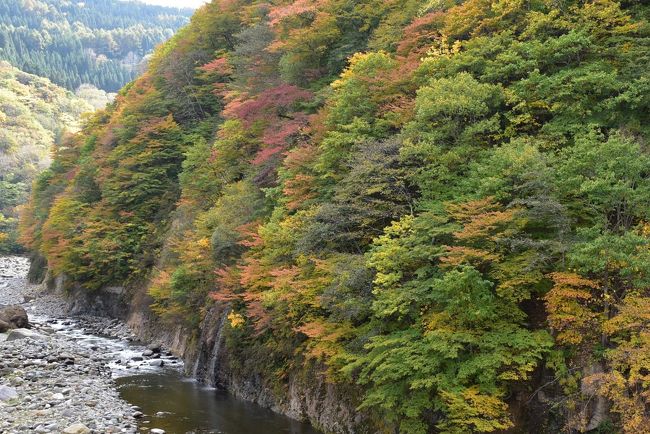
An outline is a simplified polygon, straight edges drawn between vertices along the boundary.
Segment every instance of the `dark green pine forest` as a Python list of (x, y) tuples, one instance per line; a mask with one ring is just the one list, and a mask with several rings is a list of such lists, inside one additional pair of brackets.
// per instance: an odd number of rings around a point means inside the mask
[(5, 60), (23, 71), (48, 78), (56, 84), (73, 91), (83, 84), (89, 84), (108, 92), (115, 92), (138, 75), (143, 67), (143, 58), (159, 44), (172, 36), (176, 30), (187, 23), (193, 10), (153, 6), (138, 2), (127, 2), (119, 0), (91, 0), (79, 1), (57, 0), (0, 0), (0, 60)]
[(87, 120), (81, 131), (54, 149), (52, 166), (40, 175), (21, 219), (21, 242), (46, 258), (51, 272), (90, 292), (115, 284), (146, 290), (159, 321), (196, 330), (213, 305), (229, 310), (224, 333), (231, 372), (258, 378), (282, 395), (290, 376), (322, 370), (330, 383), (349, 391), (350, 405), (369, 417), (358, 432), (387, 433), (583, 432), (636, 434), (650, 432), (650, 65), (650, 6), (641, 1), (587, 0), (276, 0), (216, 0), (197, 11), (190, 23), (156, 51), (143, 75), (122, 89), (114, 102)]

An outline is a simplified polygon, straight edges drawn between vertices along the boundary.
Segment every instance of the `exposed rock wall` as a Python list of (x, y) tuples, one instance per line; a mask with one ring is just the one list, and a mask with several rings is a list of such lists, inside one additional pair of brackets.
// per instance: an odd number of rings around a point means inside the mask
[(49, 272), (45, 274), (44, 283), (49, 290), (63, 294), (68, 301), (69, 305), (69, 314), (74, 315), (90, 315), (104, 317), (116, 318), (122, 320), (126, 320), (130, 313), (129, 295), (124, 287), (109, 287), (96, 291), (88, 291), (75, 285), (69, 285), (65, 275), (52, 276)]
[(43, 282), (46, 276), (47, 272), (47, 262), (46, 258), (41, 255), (37, 253), (33, 253), (30, 258), (30, 267), (27, 275), (27, 279), (29, 283), (35, 284), (39, 284)]
[(373, 425), (364, 414), (356, 411), (358, 403), (356, 390), (327, 381), (321, 369), (315, 367), (306, 371), (296, 372), (290, 375), (284, 388), (280, 389), (273, 387), (261, 374), (243, 375), (231, 368), (230, 356), (224, 337), (224, 329), (228, 312), (223, 306), (215, 305), (207, 314), (201, 326), (201, 333), (197, 341), (194, 353), (189, 357), (188, 366), (192, 366), (192, 373), (197, 379), (215, 387), (226, 389), (238, 398), (253, 402), (298, 420), (308, 421), (324, 432), (342, 434), (346, 433), (365, 434), (377, 431), (369, 427)]

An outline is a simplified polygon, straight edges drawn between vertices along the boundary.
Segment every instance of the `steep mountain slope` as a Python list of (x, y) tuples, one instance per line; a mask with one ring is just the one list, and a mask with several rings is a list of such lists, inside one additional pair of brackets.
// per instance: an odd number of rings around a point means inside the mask
[(647, 6), (639, 2), (589, 1), (427, 1), (405, 0), (350, 2), (339, 0), (261, 2), (240, 0), (215, 0), (195, 14), (190, 24), (157, 51), (146, 74), (120, 92), (116, 103), (92, 118), (79, 133), (56, 150), (54, 167), (40, 178), (22, 222), (24, 244), (46, 257), (52, 276), (64, 276), (75, 294), (100, 292), (105, 286), (126, 285), (135, 311), (153, 310), (157, 324), (183, 328), (203, 378), (334, 432), (468, 433), (516, 429), (526, 432), (649, 432), (648, 383), (650, 370), (648, 332), (650, 156), (647, 148), (650, 120), (650, 30)]
[(50, 147), (62, 138), (66, 131), (73, 132), (79, 129), (81, 113), (91, 111), (92, 107), (69, 92), (53, 84), (48, 80), (22, 72), (5, 62), (0, 61), (0, 254), (18, 249), (16, 242), (16, 206), (25, 202), (28, 196), (32, 180), (50, 164)]
[(82, 84), (90, 84), (107, 92), (115, 92), (138, 74), (143, 57), (151, 52), (155, 46), (171, 37), (177, 29), (186, 24), (192, 11), (188, 9), (169, 8), (149, 5), (139, 2), (115, 0), (91, 0), (83, 1), (51, 0), (0, 0), (0, 60), (5, 60), (24, 71), (48, 78), (55, 83), (74, 91)]

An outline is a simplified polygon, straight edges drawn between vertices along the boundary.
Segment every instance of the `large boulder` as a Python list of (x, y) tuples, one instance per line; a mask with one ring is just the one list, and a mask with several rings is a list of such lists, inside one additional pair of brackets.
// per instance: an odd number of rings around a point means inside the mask
[(10, 325), (10, 328), (28, 328), (29, 324), (28, 317), (25, 309), (18, 305), (13, 305), (7, 306), (0, 307), (0, 321), (1, 321)]

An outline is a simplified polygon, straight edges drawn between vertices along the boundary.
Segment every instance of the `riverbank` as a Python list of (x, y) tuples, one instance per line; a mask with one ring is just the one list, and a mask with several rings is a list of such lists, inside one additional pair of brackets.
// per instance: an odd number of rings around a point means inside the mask
[[(118, 395), (109, 365), (113, 358), (99, 346), (80, 346), (74, 336), (64, 332), (73, 324), (55, 318), (65, 316), (65, 302), (50, 294), (41, 293), (36, 286), (27, 284), (26, 276), (29, 265), (26, 258), (0, 258), (0, 305), (21, 304), (29, 314), (32, 337), (14, 340), (6, 340), (9, 334), (0, 334), (0, 432), (8, 434), (29, 432), (42, 433), (138, 433), (134, 415), (136, 410)], [(90, 319), (84, 319), (85, 324), (91, 328), (124, 337), (129, 333), (126, 328), (109, 320), (98, 319), (95, 323)]]

